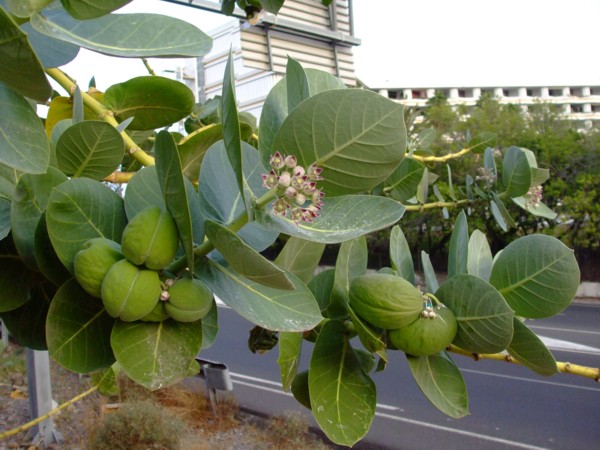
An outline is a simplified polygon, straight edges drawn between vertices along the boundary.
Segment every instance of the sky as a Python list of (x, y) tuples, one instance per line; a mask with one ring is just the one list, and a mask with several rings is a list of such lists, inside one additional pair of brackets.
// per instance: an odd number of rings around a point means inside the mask
[[(411, 0), (353, 0), (355, 36), (363, 43), (354, 49), (356, 76), (369, 87), (431, 87), (561, 85), (600, 85), (600, 56), (598, 51), (600, 38), (600, 0)], [(93, 74), (99, 89), (134, 76), (148, 74), (140, 61), (92, 56), (86, 51), (65, 68), (84, 88)], [(232, 18), (158, 0), (135, 0), (118, 12), (152, 12), (170, 15), (189, 21), (207, 33), (225, 23)], [(162, 67), (159, 61), (150, 61), (155, 69)]]

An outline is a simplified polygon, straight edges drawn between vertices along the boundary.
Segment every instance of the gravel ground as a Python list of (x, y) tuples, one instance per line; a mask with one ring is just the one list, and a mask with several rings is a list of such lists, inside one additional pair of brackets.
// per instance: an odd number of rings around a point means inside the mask
[[(186, 450), (218, 449), (228, 450), (257, 449), (291, 449), (308, 448), (312, 450), (338, 448), (324, 442), (323, 438), (308, 428), (308, 424), (298, 416), (292, 414), (276, 418), (264, 418), (241, 410), (236, 406), (233, 397), (222, 397), (215, 416), (206, 397), (202, 380), (189, 378), (185, 383), (168, 390), (161, 391), (157, 394), (151, 394), (139, 387), (127, 382), (121, 398), (107, 398), (96, 392), (69, 406), (53, 416), (54, 426), (62, 436), (62, 442), (45, 446), (54, 449), (89, 449), (90, 437), (101, 427), (106, 416), (115, 402), (119, 405), (148, 398), (157, 402), (159, 409), (167, 411), (184, 424), (179, 448)], [(23, 349), (15, 344), (5, 349), (0, 348), (0, 434), (4, 433), (29, 422), (29, 405)], [(52, 398), (60, 405), (86, 390), (91, 386), (89, 377), (77, 375), (66, 370), (51, 361)], [(30, 429), (0, 440), (0, 450), (44, 448), (44, 443), (32, 442), (33, 433)], [(101, 448), (113, 450), (114, 445), (107, 445)]]

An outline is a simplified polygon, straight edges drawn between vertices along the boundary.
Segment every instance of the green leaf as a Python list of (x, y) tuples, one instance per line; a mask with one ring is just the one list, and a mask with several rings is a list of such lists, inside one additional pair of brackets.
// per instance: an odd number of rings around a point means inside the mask
[(46, 329), (45, 325), (49, 307), (56, 290), (50, 283), (43, 283), (34, 287), (31, 291), (31, 297), (29, 301), (18, 308), (7, 312), (0, 313), (0, 318), (7, 328), (12, 338), (16, 339), (20, 344), (28, 348), (42, 351), (47, 350), (46, 339)]
[(109, 367), (96, 372), (92, 376), (92, 384), (98, 387), (98, 392), (105, 396), (116, 396), (121, 392), (117, 382), (117, 377), (121, 367), (116, 363)]
[(255, 324), (272, 331), (304, 331), (314, 328), (322, 319), (318, 304), (309, 289), (299, 280), (289, 273), (288, 276), (294, 285), (295, 290), (280, 290), (258, 284), (213, 261), (209, 261), (197, 269), (197, 275), (207, 283), (219, 298), (243, 317)]
[(310, 97), (310, 90), (306, 74), (300, 63), (288, 55), (288, 59), (286, 69), (286, 81), (287, 93), (288, 111), (291, 111), (304, 100)]
[(206, 349), (211, 347), (216, 340), (218, 333), (219, 329), (218, 320), (218, 308), (216, 302), (214, 302), (209, 312), (202, 320), (202, 332), (203, 336), (202, 341), (202, 349)]
[(122, 199), (105, 185), (86, 178), (78, 178), (69, 180), (54, 188), (50, 196), (46, 212), (46, 219), (49, 236), (59, 258), (68, 271), (73, 273), (73, 258), (87, 240), (97, 237), (103, 237), (119, 242), (124, 228), (127, 222)]
[(79, 285), (75, 279), (71, 279), (60, 287), (53, 299), (49, 309), (46, 324), (46, 335), (48, 350), (53, 359), (65, 368), (78, 373), (85, 373), (109, 366), (114, 363), (115, 359), (110, 344), (110, 335), (114, 320), (106, 312), (103, 307), (102, 302), (86, 293)]
[(320, 272), (307, 284), (309, 288), (318, 302), (320, 309), (324, 316), (328, 318), (334, 315), (327, 312), (330, 305), (331, 297), (331, 291), (332, 293), (335, 277), (335, 269), (327, 269)]
[(13, 310), (23, 305), (31, 299), (31, 292), (34, 285), (39, 282), (39, 274), (28, 269), (17, 254), (12, 244), (11, 238), (0, 241), (0, 290), (3, 294), (0, 297), (0, 312), (4, 312)]
[(413, 284), (415, 284), (415, 275), (411, 252), (407, 241), (400, 227), (397, 225), (392, 228), (389, 245), (390, 259), (392, 267), (398, 274), (401, 277)]
[(511, 146), (507, 150), (504, 156), (503, 163), (502, 180), (507, 192), (510, 197), (518, 197), (526, 194), (530, 190), (532, 180), (531, 169), (526, 155), (519, 147)]
[(4, 239), (9, 233), (11, 229), (11, 223), (10, 216), (11, 204), (10, 200), (0, 197), (0, 240)]
[(34, 270), (38, 270), (35, 255), (35, 232), (42, 214), (46, 208), (52, 189), (67, 180), (66, 176), (56, 169), (50, 167), (47, 173), (38, 175), (26, 174), (20, 178), (15, 189), (12, 201), (10, 217), (13, 228), (12, 234), (15, 246), (19, 254), (27, 266)]
[(450, 165), (446, 164), (448, 179), (448, 191), (449, 195), (452, 199), (452, 200), (456, 202), (458, 200), (453, 186), (452, 175), (451, 169)]
[(0, 83), (0, 107), (3, 111), (0, 115), (0, 162), (21, 172), (37, 174), (46, 173), (50, 156), (50, 145), (46, 136), (45, 129), (37, 115), (25, 98)]
[(516, 197), (511, 199), (513, 202), (526, 211), (536, 216), (546, 218), (552, 220), (556, 219), (557, 213), (552, 210), (546, 205), (544, 203), (540, 202), (535, 205), (531, 205), (526, 197), (520, 196), (522, 197)]
[(377, 330), (373, 328), (361, 319), (355, 312), (349, 304), (347, 309), (350, 319), (359, 338), (364, 347), (371, 353), (378, 353), (383, 356), (387, 360), (387, 356), (385, 353), (386, 344), (383, 340), (383, 330)]
[(111, 109), (119, 121), (134, 117), (128, 128), (132, 130), (148, 130), (168, 126), (186, 117), (192, 112), (195, 100), (193, 92), (183, 83), (160, 76), (141, 76), (109, 87), (104, 94), (104, 104)]
[(83, 20), (97, 18), (108, 14), (131, 2), (133, 0), (61, 0), (62, 5), (69, 14), (77, 19)]
[(192, 273), (193, 272), (194, 262), (194, 255), (193, 251), (194, 243), (194, 238), (188, 197), (183, 175), (181, 171), (181, 164), (175, 143), (172, 136), (168, 131), (161, 130), (156, 137), (155, 149), (156, 157), (156, 170), (158, 178), (165, 200), (168, 211), (173, 218), (177, 226), (179, 236), (187, 259), (187, 265)]
[(320, 184), (328, 197), (367, 191), (382, 183), (395, 169), (403, 158), (406, 146), (406, 131), (403, 118), (403, 106), (370, 91), (355, 89), (325, 91), (317, 94), (304, 101), (291, 112), (281, 126), (275, 138), (274, 147), (283, 154), (297, 156), (300, 165), (307, 167), (314, 163), (323, 168), (323, 180)]
[(425, 252), (421, 250), (421, 261), (423, 268), (424, 275), (428, 292), (433, 293), (437, 291), (439, 287), (439, 284), (433, 267), (429, 255)]
[[(515, 228), (518, 226), (517, 225), (505, 206), (501, 198), (494, 191), (493, 195), (493, 199), (491, 203), (491, 208), (492, 212), (498, 223), (505, 232), (509, 226)], [(502, 227), (501, 222), (506, 226)]]
[(474, 230), (469, 240), (468, 247), (467, 273), (477, 276), (485, 281), (489, 281), (492, 267), (493, 259), (490, 247), (485, 234), (478, 230)]
[(549, 317), (558, 313), (568, 306), (574, 297), (580, 284), (580, 272), (574, 252), (557, 239), (548, 235), (536, 234), (522, 237), (509, 244), (497, 258), (493, 265), (490, 282), (500, 292), (517, 315), (528, 318), (540, 318)]
[(511, 356), (515, 358), (524, 365), (539, 375), (548, 376), (558, 373), (558, 370), (555, 358), (538, 336), (534, 333), (522, 322), (518, 319), (514, 317), (514, 331), (513, 338), (507, 350)]
[(125, 57), (202, 57), (210, 50), (212, 43), (210, 38), (196, 27), (182, 20), (158, 14), (113, 14), (81, 22), (73, 18), (61, 8), (50, 8), (32, 15), (30, 24), (40, 33), (104, 54)]
[(246, 278), (262, 285), (278, 289), (289, 290), (294, 289), (294, 285), (287, 276), (286, 272), (245, 243), (232, 231), (228, 228), (208, 219), (205, 223), (205, 231), (206, 235), (214, 246), (225, 259), (233, 269)]
[(43, 8), (53, 0), (7, 0), (5, 1), (0, 1), (0, 6), (4, 7), (4, 9), (14, 16), (20, 18), (26, 18), (30, 17), (33, 13)]
[(456, 419), (461, 418), (469, 414), (468, 403), (468, 396), (464, 380), (458, 368), (446, 352), (442, 352), (435, 355), (418, 357), (407, 355), (410, 370), (417, 384), (426, 397), (434, 406), (447, 415)]
[(401, 204), (388, 198), (365, 195), (349, 195), (339, 197), (327, 198), (321, 210), (321, 215), (312, 223), (303, 222), (296, 224), (288, 218), (276, 216), (269, 211), (258, 210), (256, 214), (256, 220), (268, 228), (286, 234), (321, 243), (337, 243), (352, 239), (371, 232), (386, 228), (399, 221), (406, 209)]
[(336, 260), (334, 284), (332, 290), (330, 304), (328, 308), (329, 317), (345, 317), (347, 314), (347, 309), (350, 284), (353, 279), (365, 273), (367, 269), (368, 261), (368, 253), (366, 237), (362, 235), (351, 240), (345, 241), (341, 244)]
[(316, 269), (318, 266), (322, 255), (325, 248), (325, 244), (302, 239), (294, 237), (290, 237), (281, 251), (278, 255), (274, 262), (275, 264), (298, 277), (302, 282), (307, 283), (312, 279)]
[[(199, 199), (202, 211), (206, 218), (212, 219), (223, 224), (230, 224), (238, 217), (246, 212), (241, 195), (236, 182), (235, 175), (228, 159), (224, 143), (221, 141), (210, 148), (206, 154), (202, 164), (199, 180)], [(266, 172), (259, 159), (258, 152), (248, 144), (242, 142), (242, 155), (244, 159), (244, 177), (250, 189), (259, 194), (266, 192), (262, 185), (262, 179), (261, 174)], [(268, 230), (256, 221), (252, 221), (244, 226), (237, 234), (259, 252), (269, 247), (277, 238), (279, 234), (276, 230)]]
[(73, 125), (62, 133), (57, 143), (56, 153), (58, 168), (70, 177), (85, 177), (97, 180), (101, 180), (115, 171), (123, 160), (125, 147), (123, 139), (118, 131), (108, 123), (101, 121), (83, 121)]
[(283, 389), (288, 392), (291, 387), (295, 376), (296, 376), (300, 360), (300, 356), (303, 337), (302, 333), (294, 332), (283, 332), (279, 334), (279, 356), (277, 361), (280, 368)]
[(469, 241), (468, 227), (466, 215), (464, 211), (461, 211), (457, 217), (451, 237), (449, 246), (448, 265), (448, 277), (450, 277), (467, 272), (468, 249)]
[(316, 342), (310, 363), (309, 376), (309, 387), (310, 401), (314, 417), (322, 430), (333, 442), (339, 445), (351, 446), (364, 437), (368, 431), (375, 415), (376, 399), (376, 387), (373, 381), (365, 372), (360, 361), (346, 337), (344, 325), (340, 322), (331, 320), (324, 323)]
[(439, 299), (443, 303), (454, 312), (458, 325), (458, 331), (453, 343), (458, 346), (473, 353), (497, 353), (507, 348), (511, 341), (513, 333), (513, 319), (514, 313), (502, 296), (494, 287), (485, 281), (475, 276), (467, 274), (460, 274), (448, 279), (439, 288), (435, 294)]
[(32, 27), (30, 23), (21, 24), (21, 30), (26, 33), (30, 44), (35, 52), (44, 68), (56, 68), (67, 64), (76, 58), (81, 47), (49, 37), (38, 32)]
[(235, 94), (235, 83), (232, 51), (230, 51), (228, 58), (223, 81), (222, 113), (223, 115), (222, 120), (224, 144), (231, 167), (234, 173), (237, 186), (247, 214), (250, 214), (250, 204), (244, 183), (244, 161), (242, 155), (241, 134)]
[(113, 328), (110, 339), (116, 359), (126, 374), (133, 380), (150, 390), (155, 390), (180, 381), (187, 375), (189, 368), (202, 347), (202, 321), (183, 323), (169, 319), (162, 322), (124, 322), (117, 320)]
[(60, 286), (72, 276), (59, 259), (49, 237), (46, 222), (46, 212), (44, 211), (40, 217), (35, 232), (34, 250), (36, 263), (39, 270), (44, 276), (56, 286)]
[[(20, 94), (40, 102), (46, 102), (52, 93), (52, 88), (44, 72), (40, 61), (29, 43), (26, 35), (11, 18), (5, 10), (0, 7), (0, 51), (2, 55), (2, 64), (0, 64), (0, 80)], [(0, 94), (0, 105), (6, 101)], [(6, 88), (0, 87), (0, 91)], [(6, 106), (2, 105), (3, 111)]]
[[(268, 166), (269, 157), (275, 152), (273, 145), (276, 134), (288, 114), (287, 85), (287, 78), (284, 77), (270, 90), (263, 105), (259, 126), (259, 148), (263, 165)], [(309, 86), (309, 92), (313, 94), (333, 89), (344, 89), (345, 85), (341, 80), (328, 73), (318, 70), (308, 68), (304, 70)]]
[(427, 167), (425, 167), (423, 172), (422, 177), (417, 187), (416, 194), (416, 198), (419, 203), (423, 204), (427, 203), (427, 201), (429, 190), (429, 171)]
[(391, 175), (385, 181), (385, 186), (384, 191), (389, 193), (392, 198), (400, 202), (405, 202), (415, 196), (420, 183), (423, 178), (425, 168), (421, 163), (410, 157), (405, 157)]
[(178, 149), (182, 165), (182, 170), (186, 177), (193, 181), (197, 181), (199, 176), (201, 164), (206, 153), (211, 146), (223, 138), (222, 127), (220, 124), (212, 124), (196, 130), (181, 140), (178, 144)]
[(277, 14), (284, 3), (284, 0), (259, 0), (260, 2), (261, 7), (265, 9), (268, 12), (272, 14)]

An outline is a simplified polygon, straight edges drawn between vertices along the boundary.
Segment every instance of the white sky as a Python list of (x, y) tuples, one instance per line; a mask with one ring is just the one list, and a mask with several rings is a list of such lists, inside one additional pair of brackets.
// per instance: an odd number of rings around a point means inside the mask
[[(356, 75), (370, 87), (397, 87), (523, 85), (600, 84), (600, 32), (600, 0), (409, 0), (354, 0), (354, 18), (355, 34), (363, 43), (354, 49)], [(147, 74), (139, 60), (103, 58), (83, 52), (67, 69), (84, 88), (94, 73), (100, 90), (133, 76)], [(171, 15), (189, 21), (207, 33), (231, 18), (158, 0), (135, 0), (119, 12), (153, 12)], [(153, 61), (154, 69), (160, 69), (160, 62)]]

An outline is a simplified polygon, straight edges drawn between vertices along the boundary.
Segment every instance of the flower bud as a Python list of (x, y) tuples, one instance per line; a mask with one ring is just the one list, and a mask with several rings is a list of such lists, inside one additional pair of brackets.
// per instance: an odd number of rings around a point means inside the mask
[(296, 197), (295, 198), (295, 202), (298, 206), (302, 206), (306, 201), (306, 199), (305, 195), (301, 193), (297, 193)]
[(289, 155), (285, 157), (285, 166), (292, 169), (296, 167), (297, 165), (297, 160), (296, 156), (292, 155)]
[(275, 215), (279, 215), (285, 217), (287, 214), (287, 210), (292, 207), (291, 206), (284, 198), (279, 198), (278, 200), (273, 203), (273, 207), (272, 208)]
[(279, 177), (278, 181), (278, 185), (279, 187), (284, 189), (290, 186), (291, 182), (291, 176), (289, 172), (285, 171), (284, 170)]
[(273, 169), (267, 174), (262, 174), (263, 186), (264, 188), (268, 189), (272, 189), (277, 186), (278, 182), (278, 176)]
[(278, 170), (284, 167), (285, 165), (285, 160), (281, 153), (277, 151), (271, 156), (270, 161), (270, 166), (274, 169)]
[(302, 177), (305, 175), (305, 171), (304, 167), (300, 166), (296, 166), (294, 169), (294, 177)]
[(297, 195), (297, 193), (296, 189), (290, 186), (290, 187), (287, 188), (284, 193), (285, 197), (292, 199)]
[(322, 174), (323, 168), (317, 166), (315, 162), (309, 166), (307, 171), (307, 175), (310, 180), (316, 181), (321, 180), (324, 178), (320, 176), (321, 172)]

